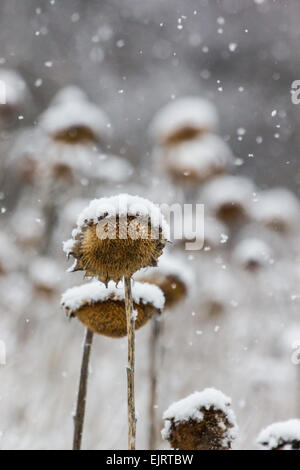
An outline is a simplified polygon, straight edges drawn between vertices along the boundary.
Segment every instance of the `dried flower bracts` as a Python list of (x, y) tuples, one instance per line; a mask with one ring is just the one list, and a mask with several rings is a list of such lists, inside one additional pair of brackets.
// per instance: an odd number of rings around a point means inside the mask
[[(87, 284), (69, 289), (63, 294), (61, 303), (68, 317), (76, 317), (88, 328), (95, 333), (101, 334), (112, 337), (121, 337), (126, 336), (127, 330), (124, 287), (122, 282), (118, 286), (113, 282), (109, 282), (107, 287), (98, 281), (95, 281)], [(146, 324), (156, 310), (161, 310), (164, 306), (164, 295), (158, 287), (148, 284), (143, 284), (136, 282), (133, 286), (132, 292), (133, 300), (133, 307), (135, 315), (135, 328), (138, 329)]]
[(229, 450), (233, 441), (237, 436), (237, 430), (238, 430), (234, 413), (231, 407), (231, 400), (220, 391), (210, 388), (200, 392), (196, 392), (184, 399), (174, 403), (167, 409), (163, 416), (166, 425), (162, 431), (162, 437), (170, 442), (171, 448), (183, 450)]
[(284, 422), (280, 422), (272, 424), (263, 430), (261, 431), (256, 442), (267, 450), (300, 450), (300, 419), (293, 419)]
[(84, 270), (88, 276), (97, 277), (106, 284), (110, 279), (118, 282), (124, 277), (130, 277), (138, 270), (144, 267), (156, 265), (169, 236), (168, 226), (157, 207), (145, 199), (136, 196), (121, 195), (113, 197), (93, 200), (90, 204), (80, 215), (77, 222), (77, 228), (73, 232), (73, 238), (64, 244), (64, 251), (76, 259), (73, 271)]

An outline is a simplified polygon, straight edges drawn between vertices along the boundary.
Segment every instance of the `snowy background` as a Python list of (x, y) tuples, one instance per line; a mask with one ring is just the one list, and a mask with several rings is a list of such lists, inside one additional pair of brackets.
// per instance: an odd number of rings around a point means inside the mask
[[(300, 6), (298, 1), (244, 0), (171, 0), (35, 1), (0, 0), (0, 81), (5, 69), (14, 70), (25, 81), (8, 74), (7, 83), (17, 93), (9, 108), (0, 109), (0, 340), (6, 344), (6, 365), (0, 365), (0, 448), (5, 449), (69, 449), (72, 441), (72, 415), (75, 401), (84, 328), (75, 320), (69, 323), (60, 307), (60, 298), (65, 289), (83, 283), (83, 275), (66, 273), (68, 263), (62, 251), (62, 242), (70, 237), (78, 214), (91, 198), (126, 192), (146, 197), (156, 202), (183, 202), (188, 198), (202, 203), (203, 181), (190, 193), (153, 164), (154, 143), (147, 131), (153, 116), (162, 106), (183, 96), (200, 96), (212, 101), (219, 114), (219, 135), (232, 150), (235, 163), (228, 173), (247, 177), (254, 186), (246, 209), (252, 216), (242, 227), (211, 228), (218, 241), (208, 250), (191, 255), (175, 245), (169, 253), (193, 271), (194, 278), (189, 295), (179, 306), (165, 313), (163, 335), (164, 358), (160, 372), (157, 411), (158, 429), (163, 427), (162, 414), (171, 403), (206, 387), (215, 387), (231, 397), (240, 429), (236, 448), (253, 448), (255, 439), (262, 428), (274, 422), (300, 417), (300, 366), (292, 363), (293, 345), (300, 340), (299, 311), (300, 250), (299, 180), (300, 107), (292, 104), (290, 93), (291, 83), (300, 78), (299, 22)], [(84, 449), (126, 449), (127, 437), (126, 380), (126, 339), (113, 339), (97, 336), (93, 344), (84, 443)], [(51, 140), (49, 127), (42, 127), (41, 113), (52, 107), (55, 94), (68, 85), (80, 87), (106, 115), (109, 123), (99, 130), (100, 140), (96, 145), (62, 146)], [(137, 406), (139, 414), (137, 448), (147, 448), (149, 379), (149, 340), (150, 324), (137, 333)], [(284, 230), (278, 231), (264, 226), (265, 212), (260, 211), (261, 191), (282, 186), (293, 192), (286, 198), (274, 194), (277, 220), (283, 215)], [(254, 237), (267, 245), (264, 250), (254, 249), (259, 268), (253, 272), (246, 269), (251, 252), (247, 240)], [(73, 116), (62, 111), (61, 121), (67, 125)], [(158, 438), (157, 448), (169, 447)], [(55, 116), (50, 125), (54, 128), (58, 121)]]

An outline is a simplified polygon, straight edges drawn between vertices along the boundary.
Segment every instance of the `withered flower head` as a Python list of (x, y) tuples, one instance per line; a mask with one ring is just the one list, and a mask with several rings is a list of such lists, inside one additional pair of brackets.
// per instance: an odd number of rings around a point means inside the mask
[(157, 265), (157, 261), (162, 252), (168, 238), (168, 227), (159, 209), (148, 200), (134, 196), (124, 195), (93, 200), (90, 204), (80, 215), (77, 222), (77, 228), (73, 232), (73, 238), (64, 244), (64, 250), (68, 255), (72, 255), (76, 261), (72, 271), (84, 270), (87, 276), (96, 277), (106, 284), (111, 280), (118, 282), (124, 277), (131, 277), (135, 272), (144, 267)]
[(241, 241), (235, 248), (233, 252), (233, 257), (236, 263), (246, 270), (246, 271), (254, 273), (268, 266), (273, 262), (271, 249), (264, 241), (256, 238), (248, 238)]
[(282, 188), (276, 188), (264, 191), (263, 191), (258, 194), (256, 203), (253, 207), (253, 218), (266, 227), (274, 231), (284, 235), (291, 232), (299, 227), (300, 221), (300, 206), (298, 198), (289, 190)]
[(300, 450), (300, 419), (292, 419), (287, 421), (275, 423), (262, 430), (258, 437), (257, 443), (261, 446), (268, 450)]
[(255, 187), (251, 180), (245, 177), (231, 176), (220, 176), (205, 185), (201, 195), (202, 201), (217, 219), (230, 226), (235, 223), (247, 219), (250, 215), (252, 202), (255, 191)]
[(195, 139), (180, 143), (176, 147), (172, 147), (161, 151), (156, 158), (160, 158), (165, 171), (179, 184), (197, 184), (205, 182), (212, 178), (225, 172), (232, 164), (233, 160), (232, 153), (229, 147), (218, 135), (205, 134)]
[(60, 91), (49, 106), (47, 110), (41, 115), (38, 123), (40, 128), (47, 134), (51, 136), (55, 141), (71, 145), (80, 143), (91, 142), (96, 142), (106, 136), (109, 130), (110, 126), (108, 119), (104, 112), (94, 104), (90, 102), (84, 93), (73, 87), (69, 87), (65, 90)]
[(185, 97), (172, 102), (168, 104), (159, 111), (154, 118), (149, 131), (156, 142), (161, 145), (174, 146), (182, 142), (193, 139), (202, 134), (208, 132), (214, 132), (218, 125), (218, 116), (215, 108), (210, 102), (198, 97)]
[(183, 301), (190, 290), (194, 280), (193, 273), (177, 257), (165, 254), (159, 259), (157, 268), (146, 268), (137, 273), (135, 277), (139, 282), (145, 282), (156, 285), (161, 289), (165, 297), (165, 308), (168, 309)]
[(165, 426), (162, 432), (163, 439), (168, 440), (173, 449), (186, 450), (229, 450), (233, 441), (237, 436), (237, 427), (234, 413), (231, 408), (231, 400), (221, 392), (214, 389), (206, 389), (201, 392), (196, 392), (184, 399), (172, 404), (163, 415), (165, 422)]
[[(77, 317), (87, 328), (96, 333), (111, 337), (124, 337), (127, 333), (127, 327), (125, 307), (125, 298), (124, 289), (122, 283), (117, 286), (114, 282), (110, 281), (107, 287), (98, 281), (95, 281), (87, 284), (69, 289), (62, 297), (62, 305), (66, 312), (68, 317)], [(132, 292), (133, 298), (133, 309), (136, 316), (135, 321), (135, 328), (138, 329), (146, 324), (155, 311), (163, 309), (164, 303), (164, 298), (163, 294), (158, 287), (148, 284), (142, 284), (137, 282), (134, 283)]]

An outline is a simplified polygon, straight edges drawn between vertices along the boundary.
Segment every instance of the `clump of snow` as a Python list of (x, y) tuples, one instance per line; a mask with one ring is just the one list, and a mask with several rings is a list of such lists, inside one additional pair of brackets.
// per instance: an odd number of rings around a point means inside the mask
[(151, 277), (153, 273), (160, 273), (166, 276), (170, 276), (175, 277), (185, 284), (186, 287), (189, 291), (194, 282), (194, 274), (190, 268), (186, 266), (186, 265), (182, 260), (177, 257), (173, 255), (169, 255), (168, 253), (165, 253), (159, 258), (157, 267), (152, 267), (144, 268), (139, 271), (134, 275), (137, 280), (141, 277), (144, 278), (148, 276)]
[(278, 223), (282, 224), (288, 228), (291, 228), (297, 224), (299, 224), (300, 218), (300, 206), (298, 198), (289, 190), (282, 188), (276, 188), (260, 192), (257, 196), (257, 201), (253, 206), (253, 217), (259, 222), (267, 225), (274, 223)]
[(133, 166), (125, 158), (121, 158), (117, 156), (109, 154), (102, 154), (99, 156), (99, 160), (96, 171), (96, 176), (100, 179), (116, 183), (120, 183), (125, 181), (133, 174), (134, 170)]
[(264, 241), (257, 238), (249, 238), (241, 241), (235, 248), (233, 252), (233, 258), (237, 264), (244, 266), (252, 262), (258, 265), (265, 266), (269, 264), (272, 259), (272, 250)]
[(32, 263), (29, 268), (29, 274), (34, 284), (52, 289), (58, 288), (60, 284), (62, 277), (62, 271), (59, 267), (56, 261), (53, 260), (46, 257), (37, 257)]
[(218, 173), (223, 171), (233, 163), (233, 158), (231, 150), (228, 146), (219, 136), (211, 134), (205, 134), (197, 138), (183, 142), (175, 147), (171, 147), (164, 155), (160, 156), (166, 159), (165, 165), (176, 172), (191, 172), (200, 179), (204, 179), (212, 174)]
[[(122, 281), (117, 285), (112, 281), (109, 282), (107, 287), (99, 281), (94, 281), (78, 287), (74, 287), (67, 290), (63, 295), (61, 300), (61, 304), (68, 312), (68, 314), (75, 312), (84, 305), (88, 304), (92, 304), (96, 302), (103, 302), (108, 300), (125, 301), (124, 285)], [(134, 303), (139, 304), (151, 304), (157, 309), (163, 309), (165, 301), (162, 291), (156, 286), (151, 284), (145, 283), (134, 282), (132, 288), (132, 295)]]
[(81, 101), (85, 101), (89, 100), (85, 92), (79, 88), (75, 86), (71, 85), (65, 87), (58, 91), (51, 101), (50, 105), (55, 105), (68, 102)]
[(206, 183), (201, 194), (202, 198), (201, 199), (207, 206), (207, 207), (213, 211), (218, 211), (219, 208), (226, 204), (236, 204), (249, 211), (255, 189), (254, 183), (249, 179), (245, 177), (233, 176), (229, 176), (221, 176), (210, 182)]
[(218, 116), (215, 107), (207, 100), (197, 97), (185, 97), (187, 98), (182, 98), (168, 104), (159, 111), (154, 118), (150, 128), (150, 132), (154, 139), (159, 142), (162, 142), (172, 134), (183, 128), (188, 127), (196, 128), (196, 129), (214, 132), (218, 126)]
[(275, 449), (279, 446), (286, 444), (292, 443), (294, 441), (298, 441), (300, 445), (300, 419), (292, 419), (287, 421), (275, 423), (262, 430), (257, 439), (257, 443), (265, 447), (270, 450)]
[(226, 416), (232, 427), (230, 431), (232, 438), (236, 437), (238, 429), (237, 427), (235, 415), (231, 407), (231, 399), (219, 391), (213, 388), (208, 388), (200, 392), (196, 392), (181, 400), (173, 403), (163, 414), (163, 419), (167, 421), (165, 428), (162, 431), (163, 440), (169, 438), (170, 424), (171, 419), (175, 424), (181, 422), (192, 420), (201, 421), (203, 418), (203, 413), (201, 410), (208, 410), (212, 409), (222, 411)]
[[(85, 127), (92, 130), (96, 136), (101, 137), (107, 134), (110, 127), (109, 121), (105, 113), (97, 106), (85, 99), (84, 95), (68, 90), (65, 94), (67, 95), (67, 99), (62, 99), (64, 94), (60, 94), (40, 117), (38, 121), (39, 127), (48, 134), (52, 135), (73, 127)], [(71, 100), (70, 95), (76, 98)]]
[[(169, 227), (158, 206), (146, 199), (138, 196), (134, 196), (126, 194), (121, 194), (119, 195), (106, 198), (95, 199), (90, 202), (89, 206), (84, 209), (80, 214), (77, 220), (77, 228), (73, 232), (73, 239), (80, 231), (87, 221), (92, 222), (96, 224), (101, 217), (131, 217), (144, 217), (149, 218), (153, 231), (161, 227), (163, 237), (168, 240), (170, 235), (169, 231)], [(63, 248), (66, 254), (69, 255), (73, 245), (73, 240), (71, 239), (63, 244)]]
[(25, 82), (21, 76), (16, 72), (12, 70), (6, 69), (0, 69), (0, 83), (4, 84), (5, 94), (5, 101), (7, 105), (12, 106), (17, 106), (22, 103), (26, 95), (27, 87)]

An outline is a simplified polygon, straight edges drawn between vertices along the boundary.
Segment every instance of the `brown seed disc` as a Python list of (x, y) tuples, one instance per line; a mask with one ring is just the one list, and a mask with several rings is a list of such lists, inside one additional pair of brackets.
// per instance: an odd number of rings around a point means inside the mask
[(188, 126), (184, 126), (186, 127), (181, 128), (169, 135), (166, 139), (165, 144), (168, 145), (172, 146), (173, 145), (177, 145), (182, 142), (186, 140), (194, 139), (195, 138), (202, 134), (205, 130), (200, 129), (196, 127)]
[(54, 136), (54, 140), (60, 142), (68, 144), (75, 144), (87, 142), (96, 142), (97, 138), (92, 130), (84, 126), (74, 126), (56, 133)]
[[(124, 276), (130, 277), (141, 268), (149, 266), (156, 266), (157, 260), (162, 253), (166, 241), (158, 231), (154, 237), (147, 219), (144, 221), (138, 218), (128, 217), (127, 221), (123, 219), (106, 218), (100, 221), (99, 225), (88, 225), (84, 226), (75, 244), (71, 254), (77, 259), (77, 264), (74, 270), (84, 270), (88, 276), (98, 277), (100, 281), (107, 283), (110, 279), (118, 283)], [(140, 238), (135, 239), (137, 233)], [(104, 238), (106, 233), (107, 238)]]
[[(85, 305), (75, 312), (74, 314), (87, 328), (96, 333), (111, 337), (122, 337), (127, 335), (127, 325), (125, 307), (124, 301), (107, 300), (103, 302), (98, 302), (91, 305)], [(134, 303), (133, 308), (138, 312), (135, 323), (135, 328), (138, 329), (145, 325), (152, 316), (155, 310), (151, 305), (138, 305)]]

